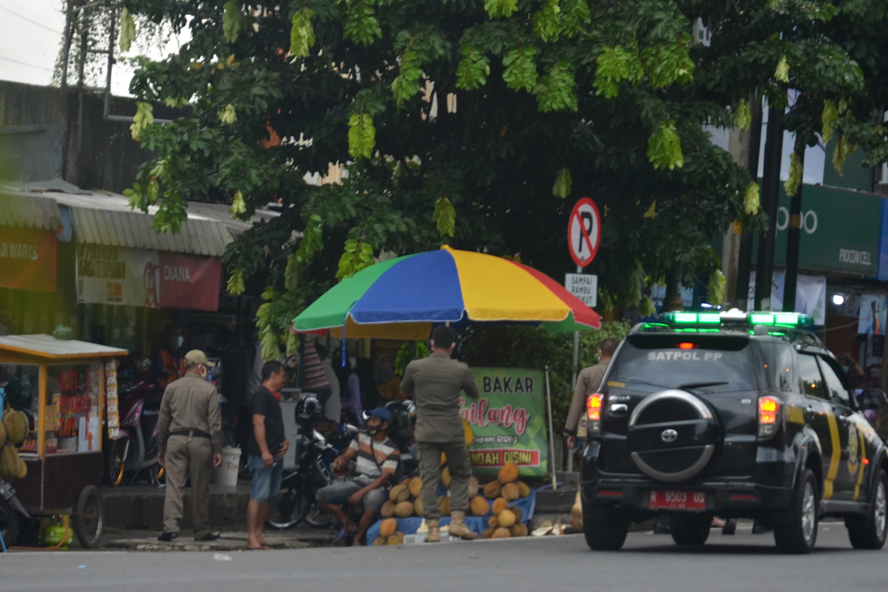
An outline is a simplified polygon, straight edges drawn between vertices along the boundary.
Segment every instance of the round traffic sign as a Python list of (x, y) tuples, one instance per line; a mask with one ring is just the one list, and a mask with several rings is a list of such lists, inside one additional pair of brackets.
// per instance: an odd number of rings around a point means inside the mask
[(591, 263), (598, 251), (601, 235), (601, 225), (599, 212), (595, 203), (589, 198), (582, 198), (575, 205), (570, 216), (568, 228), (568, 242), (571, 255), (577, 265), (584, 267)]

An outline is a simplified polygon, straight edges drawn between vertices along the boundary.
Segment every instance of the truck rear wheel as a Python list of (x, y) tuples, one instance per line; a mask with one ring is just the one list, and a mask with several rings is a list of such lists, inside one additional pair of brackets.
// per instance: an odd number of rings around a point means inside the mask
[(627, 536), (630, 521), (624, 512), (614, 510), (605, 518), (592, 517), (586, 512), (583, 519), (583, 526), (585, 538), (588, 545), (592, 550), (608, 550), (615, 551), (620, 549), (623, 545)]
[(845, 522), (847, 527), (850, 540), (854, 549), (881, 549), (884, 545), (888, 536), (888, 478), (883, 470), (880, 470), (874, 482), (874, 493), (871, 503), (869, 515), (865, 518), (860, 517), (846, 518)]
[(811, 552), (816, 541), (818, 527), (820, 504), (816, 479), (811, 469), (805, 469), (800, 478), (797, 491), (795, 493), (793, 503), (785, 512), (790, 522), (774, 524), (774, 536), (777, 548), (780, 552), (788, 554), (806, 554)]

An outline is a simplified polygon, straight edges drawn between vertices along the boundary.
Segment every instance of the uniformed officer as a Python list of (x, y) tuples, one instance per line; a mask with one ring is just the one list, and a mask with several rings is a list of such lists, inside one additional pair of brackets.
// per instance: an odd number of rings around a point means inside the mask
[(574, 448), (579, 430), (579, 437), (586, 438), (584, 415), (587, 398), (596, 392), (600, 385), (610, 361), (616, 350), (618, 343), (615, 339), (607, 338), (599, 343), (598, 354), (599, 361), (596, 365), (585, 368), (579, 373), (569, 413), (565, 422), (564, 433), (569, 448)]
[(208, 512), (211, 469), (221, 466), (223, 441), (218, 393), (215, 387), (205, 379), (209, 368), (214, 366), (201, 350), (192, 350), (185, 355), (185, 375), (167, 386), (163, 396), (157, 428), (158, 461), (166, 470), (166, 487), (163, 532), (157, 539), (168, 542), (178, 537), (179, 521), (183, 515), (183, 491), (188, 475), (191, 480), (193, 515), (193, 532), (195, 540), (208, 541), (217, 539), (220, 533), (210, 532)]
[(419, 452), (420, 475), (422, 480), (421, 498), (423, 503), (423, 513), (429, 527), (425, 542), (440, 542), (439, 524), (440, 514), (437, 491), (442, 451), (446, 456), (451, 478), (451, 515), (450, 534), (470, 541), (478, 536), (465, 525), (465, 516), (468, 509), (468, 487), (471, 476), (471, 463), (465, 440), (465, 433), (459, 413), (459, 401), (462, 390), (471, 398), (479, 397), (479, 391), (473, 375), (467, 365), (450, 358), (454, 345), (454, 332), (450, 327), (442, 326), (433, 330), (432, 353), (428, 358), (413, 361), (406, 367), (401, 387), (402, 397), (414, 396), (417, 413), (415, 433)]

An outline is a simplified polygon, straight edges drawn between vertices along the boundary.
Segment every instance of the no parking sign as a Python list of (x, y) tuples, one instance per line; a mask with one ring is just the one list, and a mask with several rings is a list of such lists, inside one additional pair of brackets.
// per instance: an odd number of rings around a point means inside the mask
[(579, 266), (584, 267), (590, 264), (596, 255), (599, 247), (601, 235), (601, 225), (599, 212), (595, 203), (589, 198), (583, 198), (575, 204), (570, 216), (568, 231), (568, 240), (570, 252), (575, 263)]

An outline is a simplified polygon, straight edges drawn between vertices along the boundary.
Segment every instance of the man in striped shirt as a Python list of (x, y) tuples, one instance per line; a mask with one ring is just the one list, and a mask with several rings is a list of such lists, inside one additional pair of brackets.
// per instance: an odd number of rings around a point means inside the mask
[[(347, 481), (330, 485), (319, 490), (315, 496), (320, 508), (334, 517), (345, 526), (340, 534), (341, 539), (347, 534), (354, 534), (354, 545), (359, 546), (369, 528), (375, 521), (383, 504), (387, 499), (388, 488), (400, 462), (400, 452), (397, 447), (386, 435), (386, 431), (392, 420), (391, 413), (382, 406), (371, 411), (363, 429), (345, 451), (332, 462), (332, 469), (337, 472), (348, 465), (351, 460), (356, 459), (355, 475)], [(346, 515), (341, 506), (346, 501), (353, 507), (363, 503), (364, 512), (357, 525)]]

